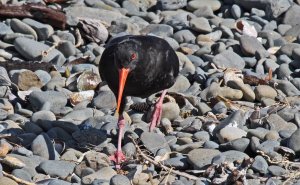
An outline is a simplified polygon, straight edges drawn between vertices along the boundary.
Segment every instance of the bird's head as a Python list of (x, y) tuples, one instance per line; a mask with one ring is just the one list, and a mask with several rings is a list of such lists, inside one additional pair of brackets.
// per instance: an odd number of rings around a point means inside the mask
[(126, 81), (127, 77), (130, 72), (134, 70), (139, 60), (139, 56), (138, 49), (139, 44), (133, 41), (127, 40), (126, 42), (120, 43), (119, 44), (115, 53), (114, 60), (115, 58), (115, 64), (119, 72), (119, 80), (118, 97), (117, 108), (116, 112), (119, 113), (120, 106)]

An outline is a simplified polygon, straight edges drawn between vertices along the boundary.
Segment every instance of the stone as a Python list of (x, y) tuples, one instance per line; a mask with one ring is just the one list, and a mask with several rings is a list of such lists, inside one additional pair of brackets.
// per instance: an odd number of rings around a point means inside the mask
[(246, 136), (247, 132), (244, 132), (246, 131), (239, 129), (241, 128), (234, 127), (230, 127), (228, 126), (220, 130), (218, 134), (217, 135), (218, 138), (221, 143), (222, 143), (235, 140), (236, 139), (241, 138)]
[(36, 155), (46, 158), (44, 159), (48, 159), (53, 160), (57, 158), (56, 155), (55, 150), (50, 138), (49, 137), (46, 133), (43, 133), (39, 135), (32, 141), (31, 148), (31, 149), (34, 155)]
[(158, 0), (156, 6), (158, 9), (163, 10), (175, 10), (185, 7), (187, 4), (187, 0)]
[(171, 150), (166, 140), (163, 135), (151, 132), (143, 132), (141, 136), (140, 137), (141, 141), (143, 142), (144, 146), (154, 154), (155, 154), (161, 149), (166, 149), (167, 151), (171, 151)]
[(21, 20), (25, 23), (30, 26), (36, 31), (38, 38), (38, 40), (45, 40), (49, 38), (54, 32), (54, 31), (53, 27), (47, 24), (44, 24), (29, 18), (24, 18), (26, 19)]
[(31, 27), (27, 24), (23, 22), (18, 19), (15, 19), (15, 18), (11, 20), (10, 25), (12, 29), (16, 32), (26, 34), (32, 35), (36, 41), (38, 38), (36, 31)]
[(254, 90), (255, 96), (258, 101), (260, 101), (265, 98), (275, 99), (275, 98), (277, 95), (277, 93), (275, 89), (270, 86), (266, 85), (258, 85)]
[(18, 185), (18, 183), (11, 179), (7, 177), (0, 177), (0, 185)]
[(209, 33), (213, 30), (212, 29), (210, 25), (209, 22), (206, 18), (200, 17), (196, 17), (198, 18), (194, 18), (190, 20), (190, 25), (191, 29), (200, 33)]
[(217, 0), (191, 0), (193, 1), (189, 1), (187, 5), (187, 9), (191, 11), (197, 10), (199, 8), (204, 5), (211, 7), (211, 8), (213, 11), (217, 11), (221, 6), (221, 2)]
[(300, 129), (297, 129), (290, 137), (288, 140), (287, 146), (293, 150), (297, 153), (299, 153), (300, 151)]
[(129, 179), (127, 179), (129, 178), (123, 175), (116, 175), (114, 176), (110, 179), (110, 185), (131, 185), (131, 183)]
[(219, 155), (221, 153), (217, 150), (213, 149), (195, 149), (191, 151), (188, 154), (187, 159), (188, 157), (188, 162), (192, 165), (193, 169), (197, 170), (201, 170), (205, 168), (207, 166), (211, 164), (212, 160), (215, 156)]
[(260, 157), (259, 155), (255, 157), (254, 160), (253, 164), (251, 166), (252, 169), (256, 171), (264, 174), (267, 173), (268, 165), (268, 164), (265, 159), (261, 156)]
[(300, 24), (299, 18), (298, 20), (297, 17), (300, 11), (300, 6), (295, 4), (289, 8), (286, 12), (283, 18), (283, 22), (284, 24), (288, 24), (294, 26), (298, 24)]
[(227, 50), (213, 57), (212, 61), (216, 66), (228, 68), (232, 68), (243, 69), (245, 67), (245, 63), (244, 61), (239, 55), (232, 51), (228, 50)]
[(242, 50), (246, 55), (250, 56), (254, 56), (256, 52), (264, 54), (267, 56), (266, 50), (265, 49), (261, 43), (254, 37), (249, 36), (245, 35), (242, 35), (240, 38), (240, 45)]
[(59, 177), (63, 179), (64, 179), (73, 173), (73, 171), (76, 165), (75, 164), (75, 163), (67, 161), (49, 160), (42, 162), (38, 167), (39, 171), (40, 171), (49, 175), (52, 177)]
[(25, 58), (29, 60), (36, 60), (40, 57), (43, 62), (50, 62), (58, 65), (59, 66), (63, 65), (63, 64), (65, 61), (66, 60), (62, 53), (57, 50), (58, 49), (53, 49), (44, 57), (42, 57), (42, 53), (50, 48), (51, 47), (47, 45), (37, 41), (23, 37), (19, 37), (15, 39), (14, 44), (15, 49)]

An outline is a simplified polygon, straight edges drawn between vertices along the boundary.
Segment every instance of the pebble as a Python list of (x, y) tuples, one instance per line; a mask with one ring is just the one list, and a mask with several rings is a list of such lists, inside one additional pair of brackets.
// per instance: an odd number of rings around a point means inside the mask
[(76, 164), (71, 162), (65, 161), (48, 160), (43, 162), (38, 166), (38, 170), (39, 170), (44, 173), (48, 174), (52, 177), (59, 177), (63, 179), (64, 179), (70, 175), (71, 175), (74, 169), (75, 165)]
[(150, 132), (143, 132), (140, 138), (143, 143), (145, 147), (153, 153), (156, 154), (160, 149), (164, 149), (168, 151), (171, 151), (169, 146), (166, 140), (163, 135)]
[(240, 138), (245, 137), (247, 133), (247, 132), (236, 127), (226, 127), (222, 129), (221, 129), (218, 135), (217, 135), (220, 142), (222, 143), (234, 140)]
[(187, 9), (191, 11), (197, 10), (199, 8), (204, 5), (211, 7), (211, 8), (213, 11), (217, 11), (221, 6), (221, 2), (217, 0), (191, 0), (193, 1), (189, 1), (187, 5)]
[(213, 30), (212, 29), (210, 25), (209, 22), (206, 18), (200, 17), (196, 17), (198, 18), (194, 18), (190, 20), (190, 23), (191, 29), (200, 33), (209, 33)]
[(57, 159), (57, 158), (54, 147), (51, 141), (51, 140), (47, 134), (43, 133), (39, 135), (32, 141), (31, 148), (31, 149), (34, 155), (36, 155), (46, 158), (44, 159), (48, 159), (52, 160)]
[(32, 19), (26, 18), (21, 21), (28, 25), (32, 27), (36, 32), (38, 37), (38, 40), (45, 40), (51, 36), (54, 32), (54, 31), (53, 27), (47, 24), (44, 24), (34, 20)]
[(275, 99), (275, 98), (277, 95), (277, 93), (275, 89), (267, 85), (258, 85), (254, 90), (255, 96), (258, 101), (260, 101), (265, 98)]
[(12, 19), (10, 23), (11, 28), (16, 32), (26, 34), (32, 35), (33, 36), (36, 41), (38, 37), (36, 31), (31, 27), (27, 24), (23, 22), (18, 19)]
[(129, 185), (131, 184), (130, 181), (126, 176), (122, 175), (116, 175), (112, 177), (110, 181), (110, 184), (113, 185)]
[(189, 152), (187, 157), (188, 161), (193, 167), (194, 170), (200, 170), (204, 168), (206, 166), (210, 164), (211, 164), (213, 158), (219, 154), (221, 153), (217, 150), (213, 149), (195, 149)]
[(238, 55), (235, 52), (227, 50), (213, 57), (212, 61), (216, 66), (228, 68), (232, 68), (243, 69), (245, 67), (245, 63), (243, 59)]
[(40, 42), (34, 41), (34, 40), (23, 37), (19, 37), (15, 39), (14, 44), (15, 49), (24, 57), (29, 60), (36, 60), (39, 58), (40, 58), (45, 62), (50, 62), (59, 66), (63, 65), (63, 64), (65, 61), (66, 60), (62, 53), (55, 49), (53, 49), (45, 56), (47, 57), (42, 57), (42, 52), (47, 51), (50, 47)]
[(300, 144), (299, 146), (300, 138), (299, 140), (300, 130), (298, 129), (289, 137), (288, 141), (287, 146), (296, 152), (299, 152), (300, 150), (300, 146), (299, 148)]
[(266, 174), (268, 169), (268, 164), (265, 159), (261, 156), (256, 156), (254, 159), (254, 161), (252, 165), (251, 164), (251, 168), (255, 171), (259, 172), (260, 173)]

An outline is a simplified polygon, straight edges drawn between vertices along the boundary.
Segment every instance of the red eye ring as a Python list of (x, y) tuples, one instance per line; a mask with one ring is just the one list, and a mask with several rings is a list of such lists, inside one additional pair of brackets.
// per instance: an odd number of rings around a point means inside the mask
[(129, 59), (134, 60), (137, 58), (137, 55), (134, 53), (132, 53), (131, 56), (132, 57)]

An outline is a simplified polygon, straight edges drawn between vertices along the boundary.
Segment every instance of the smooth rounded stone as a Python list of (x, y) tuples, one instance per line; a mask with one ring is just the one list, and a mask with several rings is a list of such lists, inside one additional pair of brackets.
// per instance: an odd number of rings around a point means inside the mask
[(112, 109), (116, 107), (116, 100), (115, 96), (112, 91), (102, 91), (94, 98), (93, 98), (92, 102), (93, 106), (99, 109)]
[(6, 119), (8, 115), (8, 112), (2, 109), (0, 109), (0, 119), (1, 121)]
[(177, 103), (173, 102), (167, 102), (162, 105), (162, 113), (161, 117), (164, 118), (166, 118), (172, 121), (179, 117), (180, 109), (180, 108)]
[(49, 37), (50, 36), (54, 33), (54, 31), (53, 27), (47, 24), (44, 24), (29, 18), (26, 18), (21, 21), (28, 25), (32, 27), (36, 32), (38, 37), (38, 40), (47, 40)]
[(277, 85), (276, 88), (280, 90), (286, 95), (289, 97), (295, 96), (299, 96), (300, 95), (300, 91), (289, 81), (285, 80), (276, 80)]
[(41, 110), (43, 111), (38, 111), (32, 114), (31, 118), (30, 119), (31, 121), (35, 123), (35, 122), (42, 121), (52, 121), (56, 120), (55, 114), (53, 112), (45, 110)]
[(265, 106), (270, 106), (276, 104), (276, 101), (273, 99), (269, 98), (265, 98), (261, 100), (262, 105)]
[(193, 1), (189, 1), (187, 5), (187, 9), (191, 11), (194, 11), (205, 5), (208, 6), (210, 6), (213, 11), (217, 11), (221, 6), (221, 2), (217, 0), (191, 0)]
[(49, 137), (46, 133), (43, 133), (39, 135), (33, 140), (31, 145), (31, 149), (34, 155), (37, 155), (42, 157), (46, 159), (55, 160), (57, 157), (55, 151), (55, 149), (50, 138)]
[(76, 40), (73, 34), (68, 31), (63, 31), (57, 30), (59, 31), (55, 31), (55, 35), (59, 37), (59, 39), (65, 41), (70, 41), (74, 46), (76, 42)]
[(211, 18), (215, 17), (215, 16), (211, 7), (212, 6), (205, 5), (204, 3), (204, 5), (200, 7), (192, 13), (196, 16), (199, 17)]
[(264, 64), (267, 71), (272, 70), (274, 72), (280, 65), (277, 64), (275, 60), (271, 59), (266, 59), (265, 63)]
[(292, 26), (288, 24), (279, 24), (277, 28), (277, 31), (280, 33), (278, 34), (285, 35), (286, 32), (292, 28)]
[(268, 141), (265, 141), (259, 145), (257, 147), (255, 151), (258, 150), (260, 150), (266, 153), (270, 153), (275, 151), (273, 150), (281, 145), (280, 144), (278, 141), (272, 141), (266, 140)]
[(253, 170), (263, 174), (266, 174), (268, 169), (268, 165), (267, 161), (261, 156), (259, 155), (254, 158), (254, 162), (252, 163), (251, 167)]
[(171, 158), (163, 161), (164, 164), (168, 166), (174, 167), (176, 169), (183, 170), (188, 169), (189, 165), (187, 159), (187, 157), (183, 156), (177, 156), (172, 158)]
[(21, 147), (17, 148), (17, 149), (13, 151), (13, 153), (21, 155), (26, 156), (28, 157), (33, 156), (33, 152), (24, 147)]
[(290, 137), (288, 140), (287, 145), (287, 146), (293, 150), (297, 153), (299, 153), (300, 151), (300, 129), (297, 129)]
[(239, 128), (235, 127), (230, 127), (228, 126), (220, 130), (218, 134), (217, 133), (218, 140), (219, 138), (220, 143), (226, 143), (224, 142), (232, 141), (239, 138), (245, 137), (247, 134), (248, 133), (243, 130)]
[(94, 73), (98, 74), (98, 69), (95, 65), (91, 64), (79, 64), (72, 66), (72, 68), (71, 72), (74, 73), (88, 71), (88, 70), (91, 71), (96, 72)]
[(279, 131), (284, 130), (289, 130), (293, 131), (297, 130), (297, 126), (293, 123), (287, 122), (277, 114), (272, 114), (266, 119), (268, 120), (266, 120), (270, 128), (268, 129), (273, 130), (279, 132)]
[(63, 92), (51, 91), (33, 91), (29, 96), (29, 101), (31, 104), (34, 110), (39, 111), (37, 110), (41, 110), (45, 103), (46, 105), (47, 101), (50, 105), (50, 111), (52, 111), (54, 113), (60, 113), (60, 110), (67, 105), (67, 98)]
[(194, 149), (188, 153), (187, 157), (188, 161), (195, 171), (196, 170), (201, 170), (205, 168), (206, 167), (211, 164), (213, 158), (221, 153), (220, 152), (220, 151), (213, 149), (203, 149), (199, 148), (201, 149)]
[(144, 28), (141, 31), (140, 29), (140, 33), (144, 35), (153, 34), (157, 36), (164, 37), (169, 37), (173, 35), (173, 31), (174, 31), (172, 27), (168, 25), (164, 24), (150, 24)]
[(179, 43), (195, 43), (196, 37), (190, 30), (179, 30), (181, 31), (176, 31), (178, 32), (174, 33), (173, 38)]
[(231, 29), (224, 25), (220, 25), (220, 29), (222, 32), (222, 37), (225, 38), (230, 38), (230, 39), (234, 38), (234, 35)]
[(225, 148), (223, 149), (230, 150), (235, 150), (243, 152), (246, 150), (250, 143), (250, 140), (247, 138), (239, 138), (234, 140), (233, 140), (227, 143), (222, 144), (220, 145), (220, 149)]
[(115, 171), (110, 167), (104, 167), (94, 173), (86, 176), (82, 178), (82, 183), (85, 184), (90, 184), (96, 179), (110, 181), (112, 177), (116, 175), (117, 174), (116, 171)]
[(92, 168), (87, 167), (87, 168), (82, 169), (80, 176), (83, 177), (91, 174), (95, 172)]
[(209, 23), (208, 19), (207, 19), (203, 17), (197, 17), (190, 20), (190, 25), (191, 29), (200, 33), (209, 33), (213, 30), (212, 29)]
[(65, 42), (60, 42), (57, 48), (63, 55), (67, 58), (76, 54), (76, 48), (74, 44), (73, 44), (69, 41), (63, 41)]
[(197, 140), (198, 141), (209, 141), (210, 140), (210, 136), (208, 132), (204, 131), (199, 131), (193, 134), (193, 138)]
[(300, 6), (295, 4), (295, 5), (292, 6), (288, 9), (283, 17), (283, 23), (286, 24), (294, 26), (298, 24), (300, 24), (299, 18), (298, 20), (297, 17), (298, 17), (300, 10)]
[(2, 176), (1, 178), (0, 176), (0, 185), (17, 185), (19, 184), (15, 181), (7, 177)]
[(8, 34), (10, 34), (14, 33), (10, 27), (4, 23), (2, 22), (0, 22), (0, 37), (2, 37)]
[(122, 148), (122, 150), (127, 157), (131, 157), (135, 155), (136, 151), (136, 147), (135, 146), (132, 142), (129, 142), (125, 144), (124, 145)]
[(110, 180), (110, 185), (131, 185), (131, 183), (129, 179), (127, 179), (129, 178), (123, 175), (118, 175), (120, 174), (113, 176)]
[[(196, 39), (196, 43), (200, 45), (201, 46), (206, 46), (210, 47), (216, 43), (214, 42), (217, 42), (220, 38), (221, 40), (222, 32), (221, 30), (216, 30), (216, 31), (206, 34), (202, 34), (198, 35)], [(197, 54), (201, 54), (199, 53), (197, 52)]]
[(4, 42), (9, 43), (14, 43), (14, 42), (17, 38), (21, 37), (29, 39), (34, 40), (34, 37), (31, 35), (19, 33), (13, 33), (9, 34), (6, 34), (3, 39)]
[(75, 185), (75, 183), (71, 183), (63, 180), (57, 179), (50, 181), (48, 185)]
[(279, 55), (285, 55), (289, 57), (292, 57), (292, 53), (295, 48), (300, 48), (300, 44), (296, 43), (288, 43), (286, 44), (281, 47), (280, 48), (277, 53)]
[(219, 102), (213, 106), (212, 111), (214, 114), (222, 114), (222, 113), (226, 114), (227, 112), (227, 107), (225, 103), (221, 101)]
[(237, 19), (241, 17), (242, 11), (240, 7), (238, 5), (234, 4), (234, 6), (233, 4), (230, 10), (231, 14), (235, 20), (236, 19)]
[(227, 50), (213, 57), (212, 61), (215, 65), (219, 67), (232, 68), (243, 69), (245, 67), (245, 63), (243, 59), (239, 55), (232, 51), (228, 50)]
[(67, 149), (63, 154), (60, 159), (66, 161), (77, 161), (80, 156), (82, 156), (82, 153), (81, 152), (71, 148), (69, 149)]
[(245, 101), (253, 102), (255, 99), (255, 94), (251, 87), (251, 86), (245, 84), (240, 80), (232, 80), (227, 82), (227, 85), (232, 88), (241, 90), (243, 93), (243, 99), (247, 100)]
[(210, 149), (218, 149), (219, 148), (219, 144), (213, 141), (206, 141), (203, 146), (203, 148)]
[(51, 79), (51, 77), (49, 73), (43, 70), (36, 70), (34, 73), (37, 75), (43, 86), (48, 83)]
[(104, 113), (98, 110), (95, 110), (91, 108), (84, 108), (86, 109), (75, 110), (65, 115), (62, 119), (65, 120), (73, 120), (71, 121), (75, 124), (79, 124), (83, 121), (91, 117), (98, 116), (104, 116)]
[(249, 36), (245, 35), (242, 35), (240, 38), (240, 45), (242, 50), (246, 55), (250, 56), (254, 56), (256, 52), (264, 54), (267, 56), (266, 51), (262, 44), (254, 37)]
[(22, 161), (19, 159), (12, 156), (7, 155), (2, 159), (1, 163), (6, 165), (10, 167), (12, 169), (20, 169), (26, 166), (26, 164)]
[(15, 18), (10, 21), (10, 25), (13, 30), (18, 33), (29, 34), (29, 35), (33, 35), (33, 36), (36, 41), (38, 37), (36, 31), (31, 27), (27, 24), (23, 22), (18, 19), (15, 19)]
[(212, 109), (204, 102), (201, 102), (197, 103), (195, 107), (198, 109), (198, 113), (199, 115), (203, 115), (206, 114), (206, 113), (211, 111)]
[(278, 79), (289, 79), (291, 75), (293, 72), (291, 71), (290, 64), (289, 64), (284, 63), (280, 65), (277, 71)]
[(59, 87), (63, 88), (64, 86), (65, 88), (66, 82), (66, 78), (59, 76), (53, 76), (49, 82), (45, 85), (44, 86), (43, 88), (47, 91), (55, 90)]
[(265, 98), (275, 99), (275, 98), (277, 95), (277, 93), (275, 89), (270, 86), (266, 85), (258, 85), (254, 90), (255, 96), (258, 101), (260, 101)]
[(179, 48), (179, 43), (173, 38), (170, 37), (166, 37), (164, 38), (175, 51)]
[(59, 66), (62, 66), (66, 59), (65, 58), (61, 52), (56, 49), (52, 49), (48, 54), (46, 57), (42, 57), (41, 55), (43, 51), (47, 51), (50, 47), (47, 45), (40, 42), (34, 41), (34, 40), (22, 37), (20, 37), (15, 39), (14, 44), (15, 49), (25, 58), (29, 60), (35, 60), (40, 57), (43, 62), (50, 62), (55, 64)]
[(151, 132), (143, 132), (140, 137), (141, 140), (146, 148), (154, 154), (155, 154), (161, 149), (166, 149), (167, 151), (171, 151), (169, 146), (166, 140), (163, 135)]
[(275, 141), (279, 139), (280, 139), (279, 133), (276, 131), (271, 131), (273, 130), (270, 131), (265, 135), (264, 140), (275, 140)]
[(240, 90), (229, 88), (231, 87), (223, 86), (225, 87), (221, 87), (219, 90), (220, 95), (222, 95), (222, 96), (231, 100), (240, 100), (243, 96), (243, 92)]
[(266, 8), (265, 7), (267, 17), (270, 18), (277, 18), (283, 14), (289, 9), (292, 4), (293, 6), (293, 3), (289, 1), (282, 0), (278, 0), (273, 2), (268, 2)]
[(11, 174), (19, 178), (28, 182), (32, 182), (31, 177), (31, 176), (26, 170), (22, 169), (17, 169), (13, 170)]
[(168, 89), (169, 92), (184, 92), (190, 87), (190, 83), (188, 79), (184, 76), (179, 74), (174, 84), (171, 88)]
[(71, 174), (72, 174), (76, 165), (75, 163), (67, 161), (49, 160), (45, 161), (44, 161), (36, 168), (41, 172), (49, 175), (52, 177), (59, 177), (63, 179), (64, 179), (70, 175)]
[(218, 155), (223, 156), (225, 156), (225, 162), (232, 163), (230, 162), (238, 161), (240, 162), (244, 160), (245, 159), (251, 158), (246, 154), (246, 153), (235, 150), (228, 150), (230, 151), (223, 152), (220, 154)]
[(185, 76), (190, 74), (194, 74), (195, 72), (195, 67), (188, 57), (182, 53), (180, 52), (176, 52), (177, 55), (180, 62), (180, 66), (182, 66), (182, 69), (180, 70), (180, 74), (185, 75)]
[(291, 79), (292, 84), (298, 89), (300, 89), (300, 78), (295, 78)]
[(175, 10), (185, 7), (187, 4), (187, 0), (158, 0), (156, 6), (158, 9), (163, 10)]
[(195, 67), (199, 67), (204, 66), (204, 62), (203, 59), (200, 58), (200, 57), (193, 55), (187, 55), (187, 56), (191, 62), (192, 62)]
[(273, 165), (272, 165), (268, 167), (268, 171), (274, 176), (281, 176), (286, 174), (287, 172), (288, 171), (283, 168), (279, 166)]
[(279, 55), (278, 59), (277, 57), (278, 63), (279, 65), (280, 63), (280, 65), (284, 63), (288, 64), (292, 62), (292, 59), (288, 56), (284, 54), (280, 54), (282, 55)]
[(33, 87), (41, 88), (43, 85), (41, 81), (35, 73), (29, 70), (26, 70), (22, 71), (18, 72), (20, 73), (15, 73), (12, 78), (12, 81), (16, 84), (17, 84), (20, 90), (26, 91)]

